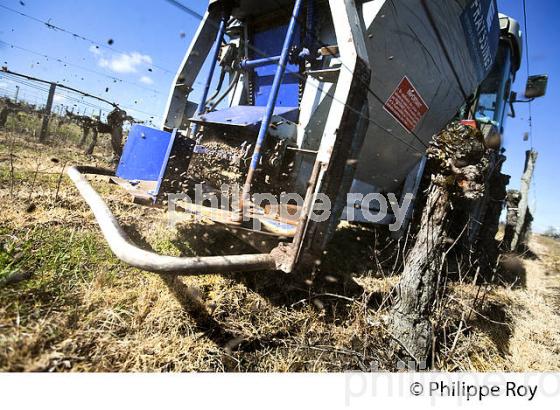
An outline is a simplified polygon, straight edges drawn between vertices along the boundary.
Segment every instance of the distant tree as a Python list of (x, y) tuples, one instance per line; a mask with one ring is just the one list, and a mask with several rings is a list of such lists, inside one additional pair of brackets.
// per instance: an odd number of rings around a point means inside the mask
[(559, 229), (552, 226), (551, 226), (547, 228), (548, 229), (544, 232), (544, 236), (545, 236), (553, 238), (560, 239), (560, 231)]

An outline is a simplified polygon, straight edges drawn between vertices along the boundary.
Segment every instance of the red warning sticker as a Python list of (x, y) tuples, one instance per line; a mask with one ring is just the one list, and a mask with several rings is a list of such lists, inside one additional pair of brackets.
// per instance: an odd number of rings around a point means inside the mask
[(429, 108), (408, 78), (405, 76), (384, 105), (384, 109), (394, 117), (408, 132), (412, 132), (429, 109)]

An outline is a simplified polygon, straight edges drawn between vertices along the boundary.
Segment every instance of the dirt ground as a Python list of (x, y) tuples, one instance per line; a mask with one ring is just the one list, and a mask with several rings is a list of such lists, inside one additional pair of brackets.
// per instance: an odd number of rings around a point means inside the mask
[[(298, 276), (266, 272), (188, 277), (161, 276), (128, 267), (114, 258), (104, 241), (89, 210), (62, 171), (70, 164), (92, 164), (107, 167), (110, 154), (105, 140), (92, 158), (85, 156), (69, 142), (54, 140), (43, 146), (22, 135), (0, 131), (0, 196), (3, 205), (0, 226), (0, 371), (331, 371), (396, 369), (399, 359), (386, 325), (402, 255), (387, 267), (384, 250), (391, 244), (381, 240), (376, 230), (348, 226), (340, 228), (318, 271)], [(486, 282), (474, 284), (472, 280), (450, 281), (445, 300), (440, 302), (433, 367), (440, 370), (505, 371), (560, 370), (560, 242), (535, 235), (525, 255), (503, 257), (503, 273)], [(237, 238), (210, 228), (210, 233), (188, 224), (175, 229), (168, 228), (165, 211), (134, 205), (117, 187), (100, 178), (94, 183), (131, 237), (141, 245), (172, 256), (247, 251)]]

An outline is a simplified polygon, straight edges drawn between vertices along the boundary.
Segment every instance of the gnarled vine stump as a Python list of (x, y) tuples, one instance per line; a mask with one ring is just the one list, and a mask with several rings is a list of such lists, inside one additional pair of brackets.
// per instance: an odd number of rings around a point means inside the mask
[(397, 287), (397, 300), (392, 312), (391, 331), (393, 336), (410, 356), (419, 363), (427, 363), (432, 343), (432, 325), (430, 317), (437, 290), (437, 277), (442, 268), (443, 245), (447, 235), (448, 216), (452, 202), (457, 199), (476, 200), (484, 194), (484, 180), (488, 164), (488, 157), (482, 134), (476, 129), (457, 123), (452, 123), (435, 137), (427, 151), (428, 159), (428, 170), (431, 174), (431, 182), (426, 194), (426, 203), (422, 211), (420, 226), (415, 243), (408, 256), (400, 282)]

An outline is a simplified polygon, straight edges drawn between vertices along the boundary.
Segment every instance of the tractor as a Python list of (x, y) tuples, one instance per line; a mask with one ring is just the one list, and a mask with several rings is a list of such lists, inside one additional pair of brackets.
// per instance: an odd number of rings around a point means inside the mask
[[(426, 150), (433, 136), (454, 120), (479, 129), (493, 156), (493, 172), (500, 172), (505, 122), (518, 98), (511, 87), (522, 60), (522, 36), (518, 22), (498, 12), (496, 0), (402, 0), (211, 0), (172, 83), (161, 128), (132, 125), (116, 171), (82, 166), (71, 167), (68, 174), (93, 212), (107, 242), (117, 257), (130, 265), (153, 272), (191, 275), (261, 270), (292, 272), (317, 264), (341, 221), (387, 226), (395, 237), (403, 236), (411, 222), (426, 164)], [(131, 194), (134, 202), (146, 206), (167, 207), (170, 213), (190, 213), (230, 231), (255, 248), (255, 253), (193, 257), (166, 256), (142, 249), (128, 237), (108, 207), (86, 178), (88, 174), (105, 175)], [(487, 216), (488, 198), (483, 198), (472, 208), (469, 235), (476, 242), (482, 219)], [(529, 77), (525, 94), (530, 99), (544, 95), (547, 76)]]

